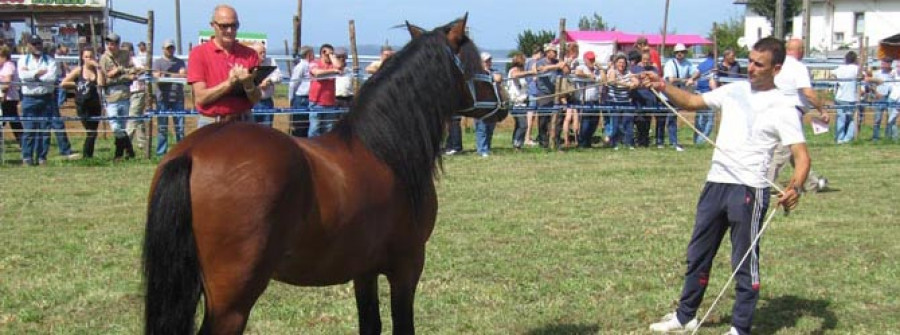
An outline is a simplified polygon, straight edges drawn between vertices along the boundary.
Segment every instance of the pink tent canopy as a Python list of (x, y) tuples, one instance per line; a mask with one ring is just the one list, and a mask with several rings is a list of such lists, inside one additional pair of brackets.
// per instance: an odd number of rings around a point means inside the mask
[[(638, 38), (642, 36), (647, 38), (649, 46), (659, 46), (662, 42), (662, 36), (658, 34), (634, 34), (617, 31), (567, 31), (567, 41), (573, 41), (596, 42), (614, 42), (618, 44), (629, 45), (634, 44)], [(666, 35), (666, 46), (673, 46), (679, 43), (687, 45), (709, 45), (713, 43), (700, 35), (678, 34)]]

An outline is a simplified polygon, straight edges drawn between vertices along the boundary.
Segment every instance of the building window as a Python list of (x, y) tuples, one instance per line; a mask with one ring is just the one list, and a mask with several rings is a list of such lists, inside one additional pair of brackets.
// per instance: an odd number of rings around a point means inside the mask
[(858, 13), (854, 13), (854, 30), (853, 32), (854, 36), (861, 35), (865, 34), (865, 14), (861, 12), (856, 12)]
[(838, 43), (840, 44), (844, 43), (844, 33), (842, 32), (835, 32), (834, 35), (834, 43)]

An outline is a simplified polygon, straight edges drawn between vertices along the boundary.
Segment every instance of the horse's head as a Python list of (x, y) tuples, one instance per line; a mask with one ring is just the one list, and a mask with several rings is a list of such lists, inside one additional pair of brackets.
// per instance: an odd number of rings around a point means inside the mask
[[(474, 43), (466, 34), (467, 15), (446, 25), (435, 28), (433, 32), (445, 35), (447, 44), (446, 49), (449, 56), (453, 58), (461, 75), (458, 86), (463, 93), (463, 99), (456, 113), (463, 116), (476, 118), (488, 121), (501, 121), (508, 115), (509, 109), (508, 97), (500, 82), (495, 82), (492, 75), (484, 69), (478, 49)], [(407, 22), (407, 28), (413, 40), (426, 33), (425, 30)]]

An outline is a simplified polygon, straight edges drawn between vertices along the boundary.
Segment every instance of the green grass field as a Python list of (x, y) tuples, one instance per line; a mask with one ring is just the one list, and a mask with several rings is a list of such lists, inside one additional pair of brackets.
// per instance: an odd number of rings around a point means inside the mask
[[(440, 209), (416, 303), (416, 326), (421, 334), (596, 334), (648, 333), (647, 325), (674, 308), (684, 269), (684, 254), (692, 226), (695, 204), (708, 168), (712, 149), (689, 146), (686, 152), (653, 149), (623, 150), (596, 149), (561, 153), (532, 150), (516, 154), (509, 149), (509, 132), (495, 134), (495, 154), (485, 159), (470, 153), (444, 159), (445, 174), (438, 183)], [(142, 302), (140, 259), (146, 199), (154, 162), (139, 160), (115, 164), (108, 162), (111, 154), (105, 146), (96, 160), (71, 162), (52, 158), (48, 166), (22, 169), (9, 156), (0, 173), (0, 334), (133, 334), (141, 332)], [(900, 328), (900, 236), (897, 201), (900, 143), (863, 143), (835, 147), (827, 135), (810, 139), (813, 168), (829, 178), (834, 191), (804, 196), (799, 208), (789, 216), (776, 215), (761, 244), (762, 291), (753, 328), (759, 334), (895, 334)], [(357, 323), (351, 285), (303, 289), (273, 282), (255, 307), (247, 332), (254, 334), (353, 334)], [(728, 330), (733, 296), (730, 288), (702, 330), (702, 334), (721, 334)], [(703, 314), (729, 275), (729, 243), (725, 242), (716, 260)], [(381, 279), (382, 315), (387, 332), (390, 328), (386, 280)], [(473, 148), (471, 134), (467, 134), (466, 149)]]

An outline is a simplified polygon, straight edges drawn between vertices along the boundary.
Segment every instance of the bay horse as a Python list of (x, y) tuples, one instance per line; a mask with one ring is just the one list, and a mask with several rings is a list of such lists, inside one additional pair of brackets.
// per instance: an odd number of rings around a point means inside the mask
[(297, 286), (325, 286), (353, 282), (361, 334), (380, 334), (382, 327), (379, 312), (377, 276), (385, 274), (390, 286), (391, 317), (395, 334), (414, 334), (413, 313), (414, 294), (425, 262), (425, 244), (433, 230), (438, 206), (434, 183), (441, 170), (441, 145), (449, 118), (454, 114), (500, 119), (508, 113), (502, 93), (483, 71), (477, 47), (465, 34), (466, 16), (429, 32), (407, 23), (412, 40), (362, 86), (354, 106), (328, 134), (308, 139), (293, 138), (276, 130), (249, 123), (221, 123), (202, 127), (183, 140), (159, 163), (151, 186), (143, 251), (143, 272), (145, 283), (145, 334), (185, 334), (195, 332), (194, 320), (201, 295), (205, 305), (200, 332), (204, 334), (236, 334), (244, 331), (251, 309), (272, 279)]

